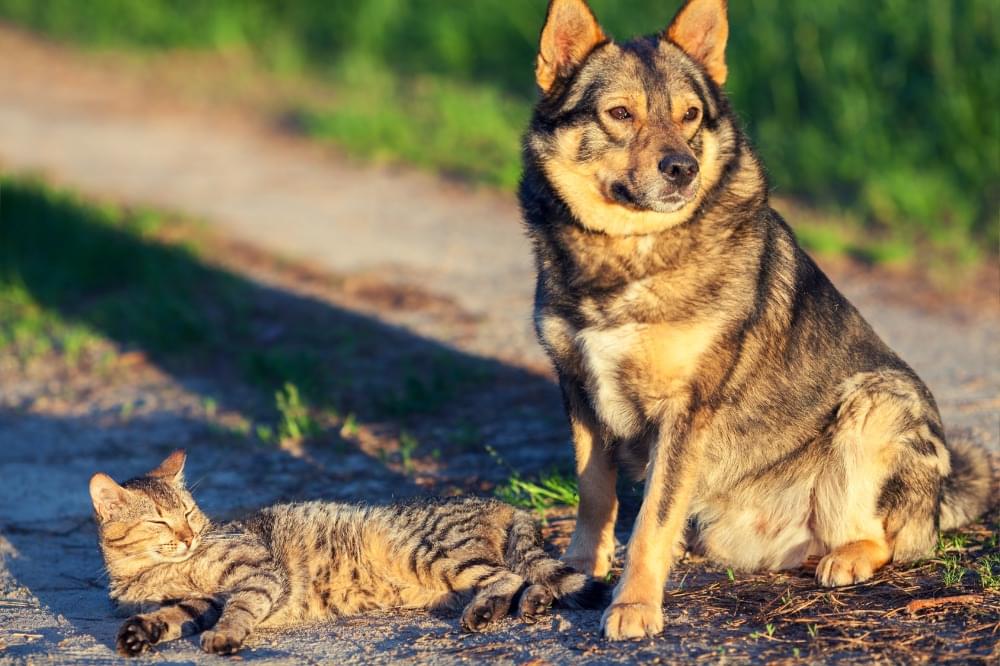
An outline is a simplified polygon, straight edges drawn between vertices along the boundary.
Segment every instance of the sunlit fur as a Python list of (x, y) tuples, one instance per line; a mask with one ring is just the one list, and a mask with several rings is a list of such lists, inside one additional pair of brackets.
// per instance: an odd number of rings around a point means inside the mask
[(201, 645), (209, 653), (235, 653), (256, 627), (277, 627), (385, 608), (464, 608), (460, 622), (465, 630), (478, 631), (506, 615), (515, 602), (522, 618), (531, 621), (555, 602), (572, 607), (600, 606), (607, 595), (604, 587), (545, 554), (537, 526), (529, 514), (497, 501), (469, 497), (381, 506), (315, 502), (271, 506), (240, 520), (214, 525), (201, 513), (184, 484), (179, 468), (176, 475), (148, 474), (118, 486), (105, 475), (95, 475), (91, 487), (112, 599), (133, 615), (123, 625), (118, 636), (118, 651), (132, 657), (159, 643), (203, 631)]
[[(620, 469), (645, 482), (643, 501), (627, 548), (624, 571), (601, 626), (611, 640), (656, 634), (663, 628), (662, 592), (672, 561), (684, 540), (721, 564), (749, 570), (792, 568), (817, 557), (817, 582), (825, 587), (861, 582), (889, 561), (906, 561), (932, 555), (938, 528), (953, 528), (975, 517), (986, 507), (990, 470), (983, 450), (947, 441), (934, 399), (921, 380), (878, 336), (797, 244), (791, 230), (770, 206), (765, 176), (719, 85), (728, 74), (722, 56), (728, 30), (724, 0), (690, 0), (663, 34), (620, 44), (608, 41), (581, 0), (554, 0), (545, 33), (561, 35), (562, 52), (573, 58), (538, 82), (542, 92), (525, 139), (521, 203), (537, 266), (535, 321), (539, 339), (556, 366), (572, 430), (580, 487), (579, 520), (564, 561), (599, 577), (610, 569), (618, 504), (614, 485)], [(695, 156), (700, 169), (690, 192), (672, 192), (657, 170), (658, 159), (677, 150)], [(628, 108), (630, 122), (619, 123), (609, 109)], [(697, 121), (685, 121), (683, 111), (698, 108)], [(582, 39), (588, 50), (567, 46), (570, 39)]]

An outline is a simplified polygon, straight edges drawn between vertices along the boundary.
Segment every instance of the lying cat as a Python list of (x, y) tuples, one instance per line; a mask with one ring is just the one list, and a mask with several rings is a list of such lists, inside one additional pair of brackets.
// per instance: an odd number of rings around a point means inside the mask
[(215, 525), (199, 509), (183, 482), (184, 451), (175, 451), (150, 473), (119, 485), (106, 474), (94, 474), (89, 485), (99, 529), (99, 541), (110, 579), (110, 597), (132, 615), (118, 631), (117, 648), (124, 656), (137, 656), (155, 644), (202, 632), (201, 647), (208, 653), (234, 654), (257, 627), (276, 627), (376, 609), (456, 607), (471, 596), (461, 616), (464, 630), (478, 631), (506, 615), (519, 592), (519, 614), (529, 622), (557, 601), (569, 607), (599, 607), (609, 595), (607, 586), (573, 570), (544, 553), (539, 531), (530, 514), (494, 500), (468, 497), (380, 506), (319, 502), (273, 505), (238, 521)]

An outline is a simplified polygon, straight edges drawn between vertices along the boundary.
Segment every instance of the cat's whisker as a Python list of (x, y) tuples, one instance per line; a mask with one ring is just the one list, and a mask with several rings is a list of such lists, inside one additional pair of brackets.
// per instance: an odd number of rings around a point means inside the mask
[(188, 485), (189, 492), (194, 491), (207, 477), (207, 475), (203, 475), (203, 476)]
[[(142, 552), (134, 554), (119, 556), (114, 559), (115, 565), (118, 566), (125, 564), (126, 565), (144, 559), (148, 559), (148, 552)], [(105, 565), (96, 570), (97, 573), (102, 575), (106, 578), (111, 576), (111, 566)]]

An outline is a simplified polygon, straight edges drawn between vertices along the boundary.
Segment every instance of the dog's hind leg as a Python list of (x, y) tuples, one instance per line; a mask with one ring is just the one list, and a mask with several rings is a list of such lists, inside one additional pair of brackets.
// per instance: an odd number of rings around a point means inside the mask
[(821, 544), (824, 554), (816, 570), (817, 582), (825, 587), (861, 583), (889, 561), (908, 561), (931, 554), (937, 535), (940, 481), (949, 473), (949, 454), (944, 442), (938, 413), (926, 392), (911, 376), (898, 370), (856, 374), (845, 385), (841, 402), (822, 446), (826, 447), (814, 492), (811, 525), (815, 539)]

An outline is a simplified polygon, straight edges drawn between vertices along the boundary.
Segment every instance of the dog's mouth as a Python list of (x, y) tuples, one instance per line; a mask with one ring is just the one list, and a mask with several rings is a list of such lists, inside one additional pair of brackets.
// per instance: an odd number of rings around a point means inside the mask
[(611, 201), (630, 208), (638, 209), (642, 208), (638, 199), (633, 195), (631, 191), (625, 183), (619, 181), (612, 184), (610, 188), (610, 197)]
[(664, 213), (671, 213), (681, 209), (691, 201), (694, 197), (694, 191), (682, 194), (680, 193), (673, 193), (666, 196), (653, 203), (650, 207), (651, 210)]
[(698, 190), (699, 180), (697, 178), (686, 186), (680, 189), (664, 184), (659, 184), (647, 189), (641, 189), (631, 186), (623, 181), (614, 181), (606, 188), (605, 197), (609, 202), (637, 211), (644, 211), (664, 213), (671, 213), (679, 210), (692, 201)]

